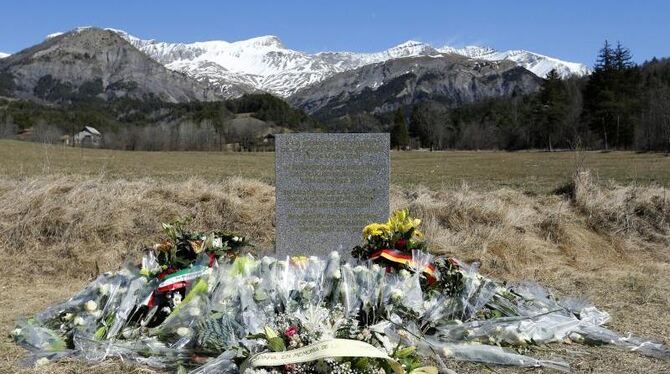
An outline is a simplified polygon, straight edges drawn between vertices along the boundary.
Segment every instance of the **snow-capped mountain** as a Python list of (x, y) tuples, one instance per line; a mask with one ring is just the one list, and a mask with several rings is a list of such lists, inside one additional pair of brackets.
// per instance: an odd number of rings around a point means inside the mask
[(286, 98), (304, 88), (322, 81), (338, 73), (353, 70), (367, 65), (405, 57), (440, 56), (446, 53), (453, 53), (472, 58), (490, 61), (499, 60), (510, 60), (543, 78), (551, 69), (556, 68), (563, 76), (588, 74), (588, 68), (582, 64), (568, 62), (526, 51), (497, 51), (489, 48), (475, 47), (456, 48), (446, 47), (437, 49), (428, 44), (415, 41), (406, 42), (381, 52), (369, 53), (339, 52), (322, 52), (313, 54), (289, 49), (275, 36), (263, 36), (235, 42), (215, 41), (188, 43), (172, 43), (140, 39), (120, 30), (111, 30), (116, 32), (136, 47), (171, 70), (182, 72), (200, 81), (216, 86), (226, 96), (237, 96), (245, 92), (266, 91)]
[(488, 98), (509, 96), (515, 93), (529, 93), (538, 91), (542, 81), (538, 76), (510, 61), (488, 61), (473, 59), (454, 54), (434, 55), (391, 59), (377, 64), (371, 64), (327, 78), (318, 84), (305, 88), (288, 98), (289, 103), (325, 121), (350, 114), (365, 113), (387, 113), (400, 108), (412, 107), (423, 102), (439, 103), (445, 107), (454, 107)]
[(472, 58), (492, 61), (509, 60), (529, 70), (540, 77), (545, 77), (552, 69), (556, 69), (562, 77), (568, 77), (572, 75), (582, 76), (590, 73), (590, 69), (585, 64), (564, 61), (551, 57), (523, 50), (518, 50), (498, 51), (494, 49), (486, 47), (470, 46), (462, 48), (455, 48), (446, 46), (437, 50), (441, 52), (446, 53), (453, 53)]

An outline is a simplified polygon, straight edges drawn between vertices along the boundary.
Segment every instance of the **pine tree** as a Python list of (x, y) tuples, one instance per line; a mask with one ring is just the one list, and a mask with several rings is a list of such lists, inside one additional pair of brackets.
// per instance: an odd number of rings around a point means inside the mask
[(410, 116), (409, 129), (409, 136), (412, 138), (419, 138), (421, 135), (421, 129), (424, 121), (420, 105), (413, 105), (412, 112)]
[(625, 47), (623, 47), (621, 43), (617, 41), (617, 45), (613, 52), (613, 65), (617, 71), (623, 71), (634, 67), (634, 63), (632, 61), (632, 55), (629, 49)]
[(430, 138), (430, 132), (428, 128), (429, 124), (427, 123), (427, 119), (425, 115), (426, 110), (423, 105), (414, 105), (410, 118), (409, 127), (409, 135), (411, 138), (418, 139), (421, 147), (433, 147), (433, 139)]
[(639, 80), (638, 69), (632, 61), (631, 52), (619, 43), (613, 49), (607, 41), (600, 51), (592, 74), (584, 91), (584, 112), (586, 121), (594, 132), (601, 134), (605, 150), (611, 146), (627, 148), (631, 146), (635, 127), (634, 114), (638, 101), (637, 88)]
[(556, 69), (552, 69), (548, 74), (540, 90), (540, 99), (542, 107), (540, 125), (546, 147), (551, 151), (565, 124), (569, 103), (569, 99), (565, 85)]
[(402, 108), (398, 108), (394, 115), (393, 124), (391, 130), (391, 147), (399, 149), (405, 148), (409, 143), (409, 136), (407, 124), (405, 120), (404, 115)]
[(614, 69), (614, 57), (615, 51), (611, 47), (608, 41), (609, 40), (605, 40), (604, 46), (600, 50), (594, 67), (594, 71), (609, 71)]

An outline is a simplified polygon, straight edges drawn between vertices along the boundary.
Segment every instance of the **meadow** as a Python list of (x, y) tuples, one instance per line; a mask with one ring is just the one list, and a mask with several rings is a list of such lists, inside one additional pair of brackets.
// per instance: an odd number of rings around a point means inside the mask
[[(589, 301), (612, 314), (611, 329), (667, 341), (670, 331), (670, 158), (662, 154), (580, 152), (393, 152), (391, 202), (393, 209), (406, 207), (421, 219), (430, 251), (480, 263), (483, 274), (510, 282), (533, 281), (546, 286), (558, 296), (572, 295)], [(33, 314), (73, 294), (100, 272), (118, 269), (125, 262), (135, 263), (144, 249), (162, 238), (160, 223), (183, 217), (193, 217), (191, 227), (203, 230), (223, 229), (241, 232), (257, 244), (258, 254), (272, 252), (274, 234), (273, 154), (163, 153), (142, 153), (67, 148), (0, 140), (0, 301), (0, 373), (154, 373), (148, 369), (112, 359), (93, 366), (74, 359), (31, 369), (19, 366), (26, 352), (7, 337), (19, 317)], [(609, 347), (589, 347), (571, 343), (527, 348), (529, 356), (567, 359), (575, 372), (669, 373), (670, 363)], [(449, 362), (450, 368), (459, 373), (499, 372), (514, 373), (518, 369)], [(551, 193), (559, 186), (563, 194)]]
[[(610, 180), (623, 184), (629, 184), (670, 186), (670, 158), (667, 154), (623, 152), (551, 152), (533, 151), (511, 152), (479, 151), (454, 151), (438, 152), (415, 151), (411, 152), (392, 152), (391, 183), (400, 186), (422, 185), (434, 189), (459, 187), (464, 183), (476, 189), (491, 190), (502, 187), (514, 188), (533, 193), (548, 193), (571, 179), (576, 169), (589, 169), (598, 178), (604, 181)], [(234, 176), (256, 179), (273, 185), (274, 177), (274, 153), (166, 152), (141, 152), (75, 148), (58, 145), (48, 145), (5, 140), (0, 140), (0, 175), (13, 178), (21, 178), (45, 175), (69, 175), (135, 180), (148, 177), (166, 181), (181, 181), (195, 177), (210, 181), (217, 181)]]

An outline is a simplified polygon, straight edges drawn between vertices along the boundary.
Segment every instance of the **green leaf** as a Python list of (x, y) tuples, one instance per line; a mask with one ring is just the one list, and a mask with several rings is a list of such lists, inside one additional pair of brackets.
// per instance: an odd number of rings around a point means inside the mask
[(277, 336), (272, 338), (268, 339), (268, 346), (272, 351), (277, 352), (285, 351), (286, 349), (285, 343), (284, 343), (283, 339)]
[(353, 364), (354, 368), (355, 368), (362, 371), (370, 367), (371, 363), (370, 364), (370, 359), (366, 357), (359, 357), (354, 360)]
[(395, 357), (400, 358), (404, 358), (409, 356), (413, 354), (416, 350), (416, 348), (414, 347), (406, 347), (401, 349), (400, 349), (396, 352)]
[(276, 337), (278, 337), (278, 333), (268, 326), (266, 326), (264, 328), (266, 340), (267, 339), (269, 340)]

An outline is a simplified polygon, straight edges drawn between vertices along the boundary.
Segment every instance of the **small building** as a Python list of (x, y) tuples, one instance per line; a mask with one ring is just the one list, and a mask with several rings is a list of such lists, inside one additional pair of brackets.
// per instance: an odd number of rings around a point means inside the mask
[(275, 135), (271, 133), (269, 133), (264, 136), (262, 142), (264, 143), (262, 144), (270, 145), (274, 146), (275, 142)]
[(33, 138), (33, 127), (28, 127), (30, 128), (25, 128), (20, 130), (17, 135), (18, 140), (29, 141)]
[(73, 137), (74, 145), (93, 147), (99, 147), (102, 143), (102, 134), (96, 129), (90, 126), (84, 126), (84, 128)]

